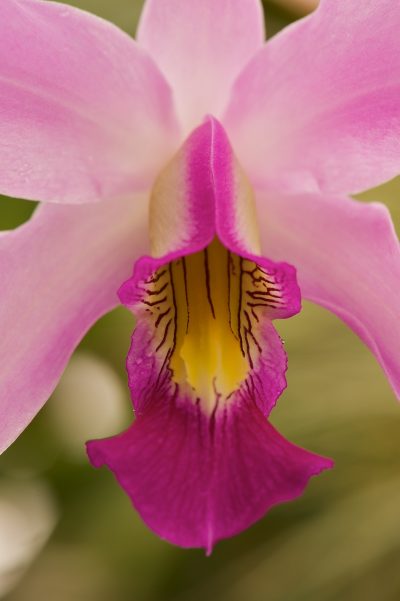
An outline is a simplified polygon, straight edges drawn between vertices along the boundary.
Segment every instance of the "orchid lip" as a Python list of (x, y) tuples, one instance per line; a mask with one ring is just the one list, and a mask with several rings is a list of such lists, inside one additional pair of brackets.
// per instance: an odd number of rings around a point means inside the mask
[(150, 204), (150, 230), (153, 256), (144, 256), (136, 262), (133, 275), (119, 290), (120, 300), (138, 317), (127, 361), (128, 380), (137, 419), (127, 431), (113, 438), (88, 443), (89, 458), (96, 467), (106, 464), (112, 470), (146, 523), (163, 538), (185, 547), (204, 547), (209, 554), (215, 541), (237, 533), (261, 517), (272, 506), (300, 495), (310, 477), (331, 466), (330, 461), (292, 445), (278, 434), (266, 419), (286, 385), (287, 358), (280, 339), (272, 323), (272, 319), (289, 317), (300, 310), (300, 294), (294, 268), (286, 263), (275, 263), (259, 254), (257, 218), (253, 203), (253, 192), (235, 157), (223, 128), (215, 119), (211, 118), (195, 130), (160, 175), (153, 188)]
[[(221, 124), (211, 117), (191, 135), (183, 147), (162, 172), (154, 185), (150, 203), (150, 228), (153, 252), (158, 258), (145, 257), (137, 262), (134, 275), (120, 290), (120, 299), (141, 319), (147, 322), (154, 333), (153, 352), (162, 356), (161, 365), (169, 370), (172, 379), (209, 413), (235, 395), (259, 362), (262, 351), (262, 335), (259, 331), (264, 321), (295, 314), (300, 307), (294, 268), (285, 264), (275, 264), (251, 252), (259, 248), (257, 223), (252, 189), (234, 155)], [(285, 385), (283, 376), (279, 379), (281, 390), (267, 393), (271, 398), (279, 395)], [(170, 242), (176, 247), (171, 251)]]
[[(147, 324), (152, 333), (152, 350), (160, 365), (160, 372), (168, 370), (172, 383), (179, 385), (180, 391), (210, 414), (233, 398), (243, 385), (251, 385), (246, 379), (255, 377), (262, 353), (264, 323), (285, 310), (285, 299), (275, 270), (262, 258), (241, 256), (224, 247), (216, 237), (209, 245), (195, 253), (174, 257), (167, 263), (149, 258), (143, 258), (138, 262), (134, 279), (134, 289), (131, 281), (121, 288), (120, 297), (126, 302), (128, 296), (130, 306), (137, 318)], [(285, 388), (284, 378), (280, 378), (280, 387)], [(133, 348), (136, 343), (134, 336), (132, 343)], [(133, 386), (132, 395), (137, 396)], [(276, 396), (282, 391), (277, 389)]]

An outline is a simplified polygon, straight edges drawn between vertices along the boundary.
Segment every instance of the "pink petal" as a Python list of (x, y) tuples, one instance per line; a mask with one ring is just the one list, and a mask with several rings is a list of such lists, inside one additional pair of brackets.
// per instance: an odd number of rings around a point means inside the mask
[(38, 0), (0, 0), (0, 193), (37, 200), (61, 202), (84, 202), (122, 195), (147, 186), (177, 144), (177, 130), (169, 87), (151, 60), (129, 37), (114, 26), (90, 14), (62, 4)]
[(129, 273), (133, 260), (147, 249), (147, 204), (141, 198), (121, 201), (98, 203), (73, 207), (57, 205), (42, 205), (29, 222), (19, 228), (0, 237), (0, 278), (2, 285), (0, 309), (0, 328), (1, 332), (0, 357), (1, 368), (0, 383), (0, 452), (8, 447), (31, 420), (51, 394), (72, 352), (89, 327), (102, 315), (118, 303), (116, 292), (119, 284)]
[(273, 505), (291, 500), (301, 495), (310, 477), (333, 466), (331, 461), (292, 445), (277, 433), (248, 397), (211, 417), (204, 414), (190, 400), (165, 393), (149, 399), (144, 411), (127, 431), (113, 438), (88, 442), (88, 452), (91, 462), (97, 467), (107, 465), (113, 472), (147, 525), (161, 537), (183, 547), (203, 547), (210, 553), (215, 542), (240, 532), (261, 518)]
[(259, 182), (274, 179), (294, 179), (298, 189), (306, 189), (310, 176), (323, 191), (331, 193), (354, 193), (374, 186), (397, 175), (400, 170), (400, 46), (399, 42), (400, 6), (392, 0), (365, 0), (361, 5), (353, 0), (323, 0), (315, 13), (291, 26), (268, 43), (242, 72), (235, 85), (227, 114), (223, 120), (242, 163), (254, 180)]
[(396, 394), (400, 399), (400, 338), (398, 301), (400, 289), (400, 248), (388, 210), (381, 204), (368, 204), (340, 197), (321, 196), (311, 193), (289, 196), (270, 191), (258, 194), (259, 212), (263, 234), (263, 251), (276, 259), (290, 261), (297, 269), (303, 297), (327, 308), (343, 319), (361, 338), (370, 348), (382, 366)]
[(253, 0), (147, 0), (143, 12), (137, 35), (139, 44), (147, 50), (155, 60), (174, 89), (178, 111), (185, 129), (188, 131), (198, 124), (206, 115), (211, 113), (218, 117), (227, 101), (230, 87), (235, 77), (250, 58), (262, 45), (264, 37), (263, 15), (261, 1)]

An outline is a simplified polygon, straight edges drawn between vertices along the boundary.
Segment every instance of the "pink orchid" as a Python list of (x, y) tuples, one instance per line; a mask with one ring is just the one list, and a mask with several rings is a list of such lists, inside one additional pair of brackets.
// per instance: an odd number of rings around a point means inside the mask
[(264, 45), (262, 8), (259, 0), (146, 0), (136, 42), (107, 22), (69, 6), (42, 0), (0, 0), (0, 190), (3, 194), (43, 201), (28, 224), (0, 235), (1, 306), (1, 450), (12, 443), (50, 396), (74, 348), (94, 322), (117, 304), (117, 295), (138, 317), (127, 365), (136, 419), (129, 430), (113, 438), (87, 443), (92, 464), (110, 466), (146, 523), (159, 535), (180, 546), (212, 548), (214, 542), (247, 528), (272, 506), (300, 495), (311, 476), (331, 466), (331, 461), (294, 446), (279, 435), (266, 419), (285, 387), (286, 356), (271, 320), (289, 317), (300, 310), (300, 293), (296, 281), (296, 267), (302, 296), (338, 314), (372, 350), (396, 392), (400, 395), (400, 335), (396, 293), (400, 279), (399, 245), (387, 210), (380, 204), (363, 204), (347, 197), (397, 175), (400, 165), (400, 9), (394, 0), (350, 0), (322, 0), (315, 13), (293, 25)]

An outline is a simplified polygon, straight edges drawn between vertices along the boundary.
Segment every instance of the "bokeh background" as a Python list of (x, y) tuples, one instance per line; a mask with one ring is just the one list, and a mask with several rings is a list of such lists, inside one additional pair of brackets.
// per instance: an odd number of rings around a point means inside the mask
[[(90, 331), (75, 354), (55, 394), (29, 428), (0, 459), (0, 597), (9, 601), (192, 601), (210, 599), (229, 601), (398, 601), (400, 597), (400, 409), (382, 373), (367, 349), (334, 315), (306, 303), (300, 316), (277, 324), (289, 355), (288, 387), (272, 416), (272, 423), (293, 442), (335, 459), (335, 469), (312, 481), (302, 499), (274, 509), (262, 521), (236, 538), (219, 543), (208, 559), (201, 550), (180, 550), (159, 539), (143, 525), (109, 471), (92, 469), (87, 462), (83, 444), (86, 439), (114, 434), (128, 425), (132, 416), (124, 365), (134, 318), (122, 307), (105, 317)], [(133, 35), (143, 0), (74, 0), (70, 3), (109, 19)], [(269, 37), (313, 8), (315, 0), (276, 0), (264, 3)], [(34, 203), (0, 197), (0, 229), (13, 229), (29, 217)], [(360, 196), (364, 201), (379, 200), (390, 206), (397, 227), (400, 223), (400, 179)]]

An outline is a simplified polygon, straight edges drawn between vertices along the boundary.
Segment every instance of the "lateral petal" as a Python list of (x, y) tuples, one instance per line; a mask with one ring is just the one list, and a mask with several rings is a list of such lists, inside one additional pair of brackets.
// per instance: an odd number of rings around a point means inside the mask
[(396, 394), (400, 399), (400, 340), (398, 298), (400, 290), (400, 246), (389, 213), (385, 206), (378, 203), (364, 203), (346, 198), (308, 193), (297, 195), (286, 195), (270, 190), (257, 193), (263, 251), (278, 260), (287, 260), (296, 265), (303, 297), (323, 306), (336, 314), (356, 332), (374, 354), (384, 370)]
[(352, 194), (373, 187), (400, 173), (400, 45), (398, 41), (400, 22), (400, 6), (391, 0), (365, 0), (361, 6), (353, 0), (322, 0), (316, 12), (286, 29), (271, 40), (244, 69), (235, 83), (227, 113), (222, 119), (241, 162), (254, 183), (275, 180), (294, 180), (298, 190), (307, 190), (310, 177), (323, 192)]
[(41, 205), (31, 220), (16, 230), (0, 235), (0, 278), (2, 285), (0, 312), (1, 343), (0, 348), (0, 451), (5, 450), (29, 423), (53, 391), (71, 354), (85, 333), (94, 322), (118, 303), (116, 291), (121, 281), (127, 276), (136, 257), (147, 250), (146, 202), (129, 199), (112, 203), (106, 202), (79, 206)]
[(178, 135), (170, 89), (151, 59), (127, 35), (111, 24), (90, 14), (64, 4), (39, 0), (0, 0), (0, 192), (7, 195), (41, 201), (81, 203), (121, 196), (150, 186), (152, 180), (177, 144)]

